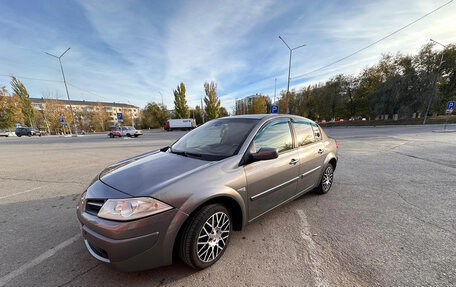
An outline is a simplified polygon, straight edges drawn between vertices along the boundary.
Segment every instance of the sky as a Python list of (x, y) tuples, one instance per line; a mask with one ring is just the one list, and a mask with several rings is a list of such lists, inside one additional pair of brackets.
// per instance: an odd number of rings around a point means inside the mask
[(431, 38), (445, 44), (456, 43), (456, 0), (402, 31), (364, 51), (339, 63), (314, 73), (308, 73), (370, 44), (444, 4), (450, 0), (312, 1), (249, 1), (144, 1), (112, 0), (106, 1), (90, 0), (0, 0), (0, 86), (5, 86), (10, 90), (8, 75), (15, 75), (24, 83), (31, 97), (66, 98), (59, 61), (43, 52), (59, 55), (71, 46), (71, 49), (61, 58), (71, 99), (130, 103), (143, 108), (150, 101), (163, 102), (171, 110), (174, 106), (173, 91), (181, 81), (186, 85), (188, 106), (198, 106), (204, 93), (204, 81), (215, 81), (218, 86), (217, 94), (228, 111), (233, 111), (235, 99), (258, 93), (274, 96), (276, 78), (277, 94), (287, 87), (289, 51), (278, 36), (282, 36), (290, 47), (307, 46), (293, 51), (291, 74), (291, 88), (300, 89), (305, 86), (326, 80), (340, 73), (356, 75), (365, 67), (376, 64), (383, 53), (415, 54)]

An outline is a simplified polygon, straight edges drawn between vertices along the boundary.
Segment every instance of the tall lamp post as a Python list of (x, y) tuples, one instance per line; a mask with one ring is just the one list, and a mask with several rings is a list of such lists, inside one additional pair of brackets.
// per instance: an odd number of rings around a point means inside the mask
[(78, 136), (77, 130), (75, 122), (75, 119), (73, 111), (69, 94), (63, 68), (61, 61), (61, 59), (64, 55), (66, 53), (71, 49), (69, 48), (59, 56), (54, 55), (47, 52), (44, 52), (48, 55), (57, 58), (59, 61), (60, 66), (63, 78), (67, 96), (69, 103), (72, 119), (73, 125), (73, 129), (76, 136)]
[(288, 115), (289, 111), (288, 99), (289, 93), (290, 80), (291, 66), (291, 62), (292, 54), (293, 50), (306, 46), (306, 44), (302, 45), (297, 47), (291, 48), (290, 47), (280, 35), (279, 37), (289, 50), (290, 54), (289, 55), (289, 63), (288, 80), (287, 88), (286, 101), (286, 112)]
[[(434, 79), (432, 88), (432, 92), (423, 121), (423, 125), (425, 125), (428, 113), (429, 113), (430, 107), (432, 103), (433, 99), (435, 95), (435, 88), (437, 80), (438, 74), (437, 72), (436, 75)], [(440, 62), (438, 68), (438, 72), (440, 72), (441, 66), (443, 62), (443, 57), (444, 53), (443, 51), (440, 60)], [(432, 39), (430, 39), (430, 41), (442, 46), (444, 49), (448, 46), (446, 45), (444, 45)]]

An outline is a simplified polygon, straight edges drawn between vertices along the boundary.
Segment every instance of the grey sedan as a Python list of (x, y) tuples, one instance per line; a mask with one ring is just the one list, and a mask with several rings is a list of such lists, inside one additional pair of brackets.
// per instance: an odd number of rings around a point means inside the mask
[(248, 224), (273, 209), (290, 201), (311, 190), (322, 194), (330, 191), (337, 162), (337, 142), (327, 136), (319, 126), (309, 119), (290, 115), (244, 115), (213, 120), (186, 134), (171, 146), (156, 150), (113, 164), (101, 172), (82, 195), (78, 203), (77, 212), (87, 249), (95, 258), (123, 271), (136, 271), (171, 264), (175, 254), (193, 268), (202, 269), (212, 265), (222, 256), (227, 247), (233, 230), (240, 231)]

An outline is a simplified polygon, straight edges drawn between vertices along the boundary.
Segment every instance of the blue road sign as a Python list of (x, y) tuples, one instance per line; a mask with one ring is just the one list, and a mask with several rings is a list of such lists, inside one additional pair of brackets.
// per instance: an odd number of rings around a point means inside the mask
[(67, 127), (68, 126), (67, 122), (64, 122), (64, 126)]
[(447, 113), (449, 114), (452, 113), (455, 107), (455, 101), (450, 101), (447, 103), (446, 112)]
[(117, 117), (118, 121), (122, 122), (123, 121), (123, 117), (122, 113), (117, 113)]
[(279, 111), (279, 107), (276, 105), (271, 105), (270, 112), (271, 113), (278, 113)]
[(62, 117), (60, 117), (60, 123), (63, 124), (64, 124), (64, 118)]

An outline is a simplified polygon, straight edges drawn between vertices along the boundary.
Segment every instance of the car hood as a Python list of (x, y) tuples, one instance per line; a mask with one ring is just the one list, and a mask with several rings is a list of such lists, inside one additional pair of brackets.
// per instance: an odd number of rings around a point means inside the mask
[(166, 152), (157, 151), (152, 153), (141, 155), (115, 164), (102, 171), (99, 176), (100, 181), (113, 188), (133, 196), (152, 195), (155, 191), (159, 190), (165, 186), (174, 182), (183, 177), (187, 176), (213, 162), (193, 158)]

